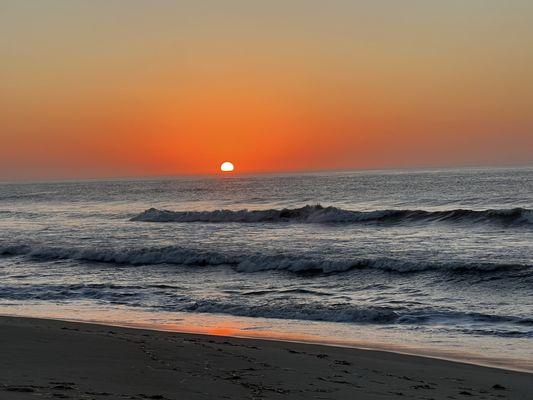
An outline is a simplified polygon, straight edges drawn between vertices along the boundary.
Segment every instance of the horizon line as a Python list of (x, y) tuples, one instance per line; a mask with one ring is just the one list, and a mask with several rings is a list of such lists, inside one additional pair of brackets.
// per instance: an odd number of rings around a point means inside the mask
[(421, 165), (388, 167), (349, 168), (308, 170), (264, 171), (254, 171), (240, 172), (236, 171), (229, 173), (214, 172), (206, 173), (183, 173), (152, 175), (117, 175), (113, 176), (70, 178), (66, 177), (62, 178), (26, 178), (11, 180), (4, 180), (0, 179), (0, 184), (16, 184), (61, 183), (115, 181), (140, 180), (168, 180), (182, 178), (201, 178), (216, 177), (224, 179), (242, 176), (283, 175), (308, 175), (324, 173), (336, 173), (365, 172), (424, 171), (447, 170), (462, 169), (467, 170), (472, 169), (512, 169), (533, 168), (533, 162), (528, 163), (488, 165), (490, 164), (442, 165)]

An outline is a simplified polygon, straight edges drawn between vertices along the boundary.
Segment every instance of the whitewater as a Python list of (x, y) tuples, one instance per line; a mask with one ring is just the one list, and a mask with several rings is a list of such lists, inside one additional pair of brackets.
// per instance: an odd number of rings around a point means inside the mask
[(169, 318), (187, 322), (192, 318), (227, 318), (248, 328), (311, 332), (315, 335), (358, 341), (362, 335), (382, 342), (436, 348), (446, 351), (474, 352), (495, 358), (533, 361), (533, 167), (350, 172), (246, 176), (242, 175), (70, 182), (0, 183), (0, 313), (60, 317), (72, 309), (72, 315), (96, 319), (107, 313), (131, 321), (140, 317), (166, 324)]

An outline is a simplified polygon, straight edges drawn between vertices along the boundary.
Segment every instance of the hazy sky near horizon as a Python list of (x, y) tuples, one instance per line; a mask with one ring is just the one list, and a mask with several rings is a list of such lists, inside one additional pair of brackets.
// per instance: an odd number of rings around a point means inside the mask
[(116, 1), (26, 1), (4, 0), (0, 4), (0, 179), (76, 178), (217, 172), (220, 162), (230, 159), (241, 172), (459, 165), (533, 164), (533, 1), (512, 0), (300, 1)]

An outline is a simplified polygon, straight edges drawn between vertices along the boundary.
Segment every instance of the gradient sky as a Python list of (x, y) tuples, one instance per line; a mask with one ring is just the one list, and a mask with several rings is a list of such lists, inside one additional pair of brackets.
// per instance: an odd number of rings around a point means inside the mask
[(204, 173), (216, 172), (221, 161), (232, 160), (240, 172), (251, 172), (431, 166), (533, 164), (533, 2), (529, 0), (308, 1), (137, 1), (133, 0), (47, 1), (1, 0), (0, 11), (0, 180), (44, 179)]

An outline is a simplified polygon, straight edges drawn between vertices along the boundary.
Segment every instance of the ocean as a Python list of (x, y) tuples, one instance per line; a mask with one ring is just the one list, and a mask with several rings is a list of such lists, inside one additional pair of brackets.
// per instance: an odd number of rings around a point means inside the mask
[(266, 175), (237, 175), (93, 181), (0, 184), (0, 314), (37, 316), (229, 334), (310, 341), (420, 353), (511, 368), (533, 370), (533, 167), (338, 172)]

